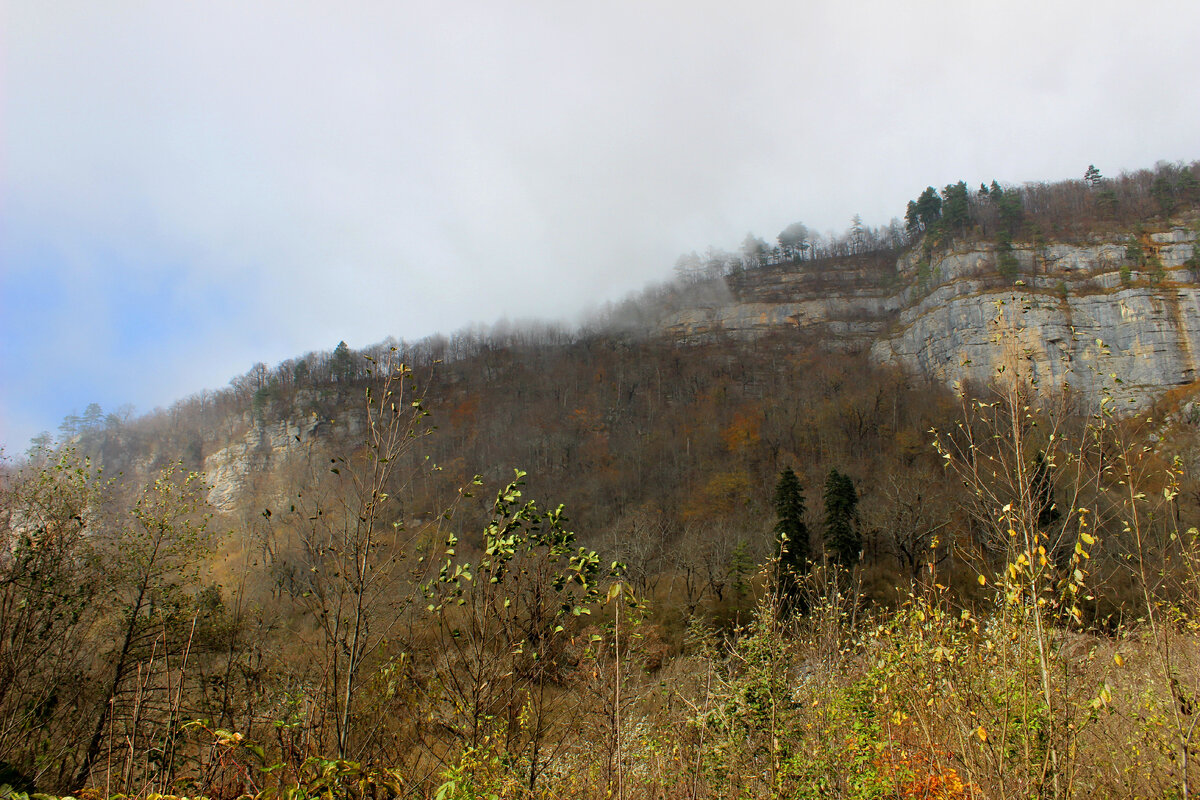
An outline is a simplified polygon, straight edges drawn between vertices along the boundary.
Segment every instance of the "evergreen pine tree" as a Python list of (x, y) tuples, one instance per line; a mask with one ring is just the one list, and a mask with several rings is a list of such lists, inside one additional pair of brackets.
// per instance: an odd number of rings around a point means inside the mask
[(856, 510), (858, 499), (852, 479), (832, 468), (826, 480), (824, 493), (825, 513), (825, 543), (835, 562), (845, 567), (852, 567), (859, 559), (862, 547), (861, 537), (858, 531)]
[(922, 230), (918, 207), (915, 201), (908, 201), (905, 217), (906, 223), (906, 230), (911, 236), (918, 233)]
[(1061, 513), (1054, 501), (1054, 484), (1050, 473), (1051, 465), (1047, 462), (1044, 451), (1039, 451), (1036, 458), (1032, 480), (1032, 492), (1038, 515), (1038, 526), (1044, 529), (1054, 525), (1061, 517)]
[(1190, 203), (1194, 203), (1200, 200), (1200, 181), (1189, 168), (1185, 168), (1180, 171), (1175, 186), (1175, 192), (1178, 198), (1183, 202)]
[(938, 192), (934, 187), (930, 186), (920, 195), (916, 202), (916, 212), (921, 224), (922, 228), (927, 230), (941, 219), (942, 213), (942, 200)]
[(807, 571), (807, 563), (810, 558), (808, 531), (804, 522), (805, 502), (798, 478), (792, 468), (788, 467), (782, 471), (774, 492), (774, 504), (777, 516), (775, 529), (779, 566), (779, 589), (782, 601), (786, 608), (794, 608), (798, 599), (799, 591), (798, 577)]
[(330, 363), (331, 370), (338, 383), (346, 383), (354, 379), (356, 370), (354, 359), (348, 346), (344, 341), (340, 341), (334, 351)]
[(1023, 220), (1024, 210), (1022, 200), (1019, 192), (1015, 190), (1004, 191), (997, 182), (993, 181), (991, 188), (990, 198), (997, 208), (1002, 228), (1011, 235), (1015, 235)]
[(970, 214), (968, 192), (965, 182), (959, 181), (958, 183), (947, 185), (942, 192), (944, 200), (942, 207), (942, 216), (947, 228), (960, 231), (965, 230), (970, 220)]
[(865, 231), (861, 215), (856, 213), (852, 218), (851, 235), (851, 241), (854, 248), (854, 252), (860, 252), (865, 246)]

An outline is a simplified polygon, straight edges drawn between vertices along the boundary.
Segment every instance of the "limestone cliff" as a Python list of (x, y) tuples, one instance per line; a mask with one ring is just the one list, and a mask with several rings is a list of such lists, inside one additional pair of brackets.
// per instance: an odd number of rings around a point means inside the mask
[[(685, 309), (669, 315), (661, 325), (668, 334), (683, 339), (722, 333), (744, 337), (787, 326), (840, 347), (866, 347), (878, 361), (895, 363), (949, 384), (965, 380), (983, 386), (1001, 365), (1016, 356), (1040, 386), (1067, 385), (1087, 393), (1108, 385), (1118, 400), (1145, 403), (1171, 387), (1194, 381), (1200, 352), (1200, 287), (1189, 263), (1196, 251), (1196, 229), (1182, 226), (1152, 233), (1097, 237), (1085, 243), (1013, 243), (1016, 276), (1001, 277), (996, 245), (988, 243), (962, 243), (927, 255), (918, 248), (899, 257), (889, 268), (859, 269), (853, 259), (819, 266), (780, 265), (731, 279), (732, 301)], [(1132, 243), (1140, 245), (1142, 255), (1134, 261), (1128, 253)]]
[[(342, 413), (336, 421), (323, 419), (314, 412), (301, 419), (285, 419), (268, 421), (258, 418), (251, 421), (249, 429), (244, 435), (204, 458), (204, 470), (210, 489), (206, 500), (221, 511), (231, 511), (236, 507), (258, 478), (277, 473), (290, 462), (300, 462), (308, 455), (311, 445), (337, 427), (352, 435), (361, 432), (362, 422), (355, 413)], [(270, 487), (254, 486), (256, 490), (270, 494)]]

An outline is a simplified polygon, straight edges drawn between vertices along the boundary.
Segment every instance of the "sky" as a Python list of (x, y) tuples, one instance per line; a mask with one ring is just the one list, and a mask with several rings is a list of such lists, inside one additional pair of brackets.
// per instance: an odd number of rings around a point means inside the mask
[(261, 360), (269, 364), (345, 341), (355, 347), (508, 319), (576, 320), (589, 309), (669, 277), (679, 254), (713, 245), (734, 250), (748, 231), (770, 240), (791, 221), (841, 233), (856, 213), (873, 226), (885, 224), (927, 185), (1078, 179), (1092, 162), (1106, 174), (1199, 158), (1200, 2), (795, 0), (788, 2), (497, 0), (426, 2), (183, 0), (0, 0), (0, 442), (11, 456), (24, 450), (30, 437), (96, 401), (108, 411), (128, 402), (144, 412), (227, 382)]

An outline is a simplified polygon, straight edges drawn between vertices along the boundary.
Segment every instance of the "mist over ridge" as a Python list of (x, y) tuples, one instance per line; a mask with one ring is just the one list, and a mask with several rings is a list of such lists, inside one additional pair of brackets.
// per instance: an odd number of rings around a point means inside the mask
[(333, 11), (303, 4), (165, 3), (121, 9), (70, 1), (54, 6), (5, 4), (3, 285), (0, 294), (3, 440), (21, 441), (92, 402), (150, 408), (224, 381), (256, 361), (274, 362), (345, 339), (360, 348), (391, 335), (410, 339), (500, 317), (567, 316), (663, 277), (678, 255), (711, 244), (734, 252), (748, 230), (768, 239), (797, 218), (818, 232), (842, 231), (854, 214), (884, 226), (921, 187), (970, 178), (1011, 184), (1076, 177), (1091, 162), (1107, 173), (1194, 158), (1196, 109), (1179, 101), (1163, 76), (1196, 74), (1194, 9), (1171, 2), (1140, 10), (1136, 26), (1118, 3), (1018, 4), (918, 12), (884, 3), (704, 5), (685, 15), (670, 4), (615, 3), (599, 8), (551, 8), (535, 2), (519, 12), (473, 1), (455, 13), (403, 3), (386, 8), (355, 2)]

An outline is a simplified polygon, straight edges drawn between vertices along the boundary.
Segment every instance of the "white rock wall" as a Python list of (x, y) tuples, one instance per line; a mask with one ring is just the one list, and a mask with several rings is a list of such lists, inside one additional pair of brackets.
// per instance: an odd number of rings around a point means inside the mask
[[(1068, 386), (1093, 394), (1108, 385), (1119, 400), (1143, 403), (1172, 386), (1195, 381), (1200, 348), (1200, 295), (1191, 272), (1182, 266), (1194, 253), (1196, 233), (1181, 227), (1141, 238), (1144, 252), (1160, 260), (1166, 277), (1161, 287), (1150, 283), (1163, 275), (1134, 270), (1127, 280), (1120, 274), (1132, 236), (1118, 236), (1076, 244), (1056, 243), (1037, 248), (1027, 242), (1013, 245), (1024, 285), (1002, 287), (997, 274), (994, 244), (959, 245), (937, 256), (922, 270), (920, 252), (909, 252), (896, 263), (897, 286), (864, 288), (859, 274), (849, 275), (844, 283), (826, 281), (823, 291), (793, 274), (770, 275), (768, 283), (755, 287), (745, 301), (681, 310), (663, 321), (663, 330), (679, 338), (690, 338), (719, 332), (749, 337), (780, 328), (818, 329), (833, 339), (870, 344), (873, 357), (925, 373), (949, 385), (966, 380), (980, 386), (992, 378), (1000, 366), (1019, 358), (1025, 371), (1045, 386)], [(779, 303), (758, 299), (779, 296)], [(1005, 323), (995, 323), (1002, 310)]]

